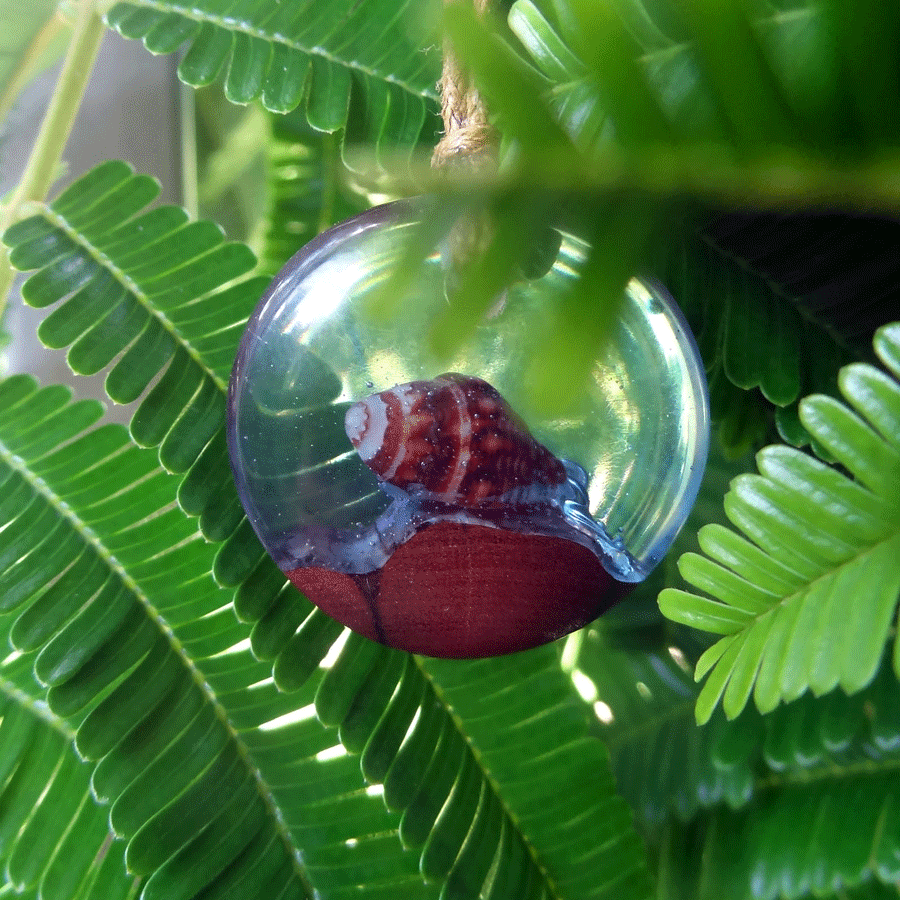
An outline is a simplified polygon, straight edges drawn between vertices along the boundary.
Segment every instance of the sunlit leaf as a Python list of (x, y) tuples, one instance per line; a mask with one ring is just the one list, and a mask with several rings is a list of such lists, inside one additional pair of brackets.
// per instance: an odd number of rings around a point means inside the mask
[[(724, 691), (723, 708), (731, 718), (742, 710), (752, 684), (756, 705), (764, 712), (809, 690), (821, 695), (839, 686), (848, 693), (860, 690), (873, 678), (894, 620), (900, 585), (896, 557), (900, 549), (900, 442), (900, 384), (872, 366), (857, 363), (842, 370), (839, 388), (855, 412), (830, 397), (816, 396), (803, 400), (801, 411), (805, 427), (848, 472), (850, 477), (785, 446), (768, 447), (757, 456), (760, 475), (737, 478), (725, 502), (727, 514), (746, 537), (724, 534), (712, 526), (699, 533), (705, 557), (689, 554), (679, 561), (685, 579), (715, 599), (707, 599), (669, 590), (659, 598), (665, 615), (696, 628), (726, 635), (727, 645), (715, 644), (698, 663), (698, 675), (709, 675), (697, 705), (698, 720), (706, 722)], [(878, 344), (887, 360), (896, 352), (895, 325), (879, 333)]]

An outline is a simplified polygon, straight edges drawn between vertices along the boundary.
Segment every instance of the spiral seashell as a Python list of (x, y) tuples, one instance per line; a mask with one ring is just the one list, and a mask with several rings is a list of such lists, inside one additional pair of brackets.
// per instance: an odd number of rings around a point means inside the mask
[(560, 486), (567, 479), (564, 466), (551, 452), (532, 437), (523, 421), (517, 416), (496, 389), (480, 378), (448, 372), (430, 381), (412, 381), (375, 394), (349, 407), (345, 419), (346, 433), (362, 460), (381, 480), (411, 493), (424, 492), (434, 500), (466, 508), (489, 507), (524, 493), (527, 488)]

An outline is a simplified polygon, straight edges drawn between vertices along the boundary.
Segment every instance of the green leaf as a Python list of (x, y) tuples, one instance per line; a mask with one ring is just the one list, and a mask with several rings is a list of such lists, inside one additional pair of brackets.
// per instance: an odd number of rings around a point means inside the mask
[(159, 447), (160, 461), (171, 471), (187, 475), (183, 497), (208, 537), (220, 539), (232, 533), (242, 517), (231, 481), (222, 437), (225, 391), (240, 331), (265, 286), (265, 278), (242, 277), (255, 266), (255, 258), (244, 245), (226, 242), (219, 227), (207, 222), (189, 222), (184, 211), (174, 207), (145, 208), (158, 192), (158, 184), (144, 175), (135, 175), (125, 163), (108, 161), (70, 185), (53, 203), (5, 232), (14, 266), (39, 270), (26, 281), (22, 292), (28, 302), (40, 306), (59, 305), (43, 322), (38, 333), (49, 346), (69, 347), (68, 360), (75, 372), (90, 374), (110, 366), (105, 385), (112, 400), (128, 404), (144, 395), (132, 422), (132, 435), (142, 446)]
[(663, 142), (671, 137), (669, 124), (643, 73), (638, 43), (628, 31), (615, 9), (606, 5), (600, 6), (576, 0), (570, 0), (568, 7), (569, 26), (577, 40), (577, 47), (590, 72), (596, 77), (600, 92), (600, 100), (610, 120), (618, 140), (625, 146)]
[[(872, 91), (850, 61), (858, 51), (843, 48), (883, 42), (884, 29), (874, 25), (883, 14), (889, 31), (893, 12), (883, 9), (864, 20), (831, 3), (796, 2), (783, 11), (777, 5), (732, 1), (710, 9), (706, 3), (656, 4), (622, 1), (600, 19), (595, 9), (579, 0), (520, 0), (512, 5), (509, 24), (552, 84), (554, 109), (580, 146), (596, 148), (610, 141), (616, 130), (602, 127), (606, 116), (617, 122), (621, 140), (638, 133), (664, 135), (659, 110), (676, 140), (717, 141), (745, 155), (781, 152), (784, 147), (828, 147), (848, 155), (877, 145), (890, 146), (896, 140), (896, 126), (884, 124), (889, 106), (883, 93)], [(605, 39), (624, 34), (615, 44), (619, 58), (616, 64)], [(884, 58), (896, 59), (897, 47), (889, 42), (883, 45)], [(608, 48), (598, 57), (597, 47)]]
[[(680, 7), (686, 26), (693, 38), (699, 67), (717, 101), (720, 113), (740, 146), (781, 145), (796, 143), (800, 138), (796, 121), (783, 95), (778, 73), (774, 71), (747, 13), (746, 5), (736, 0), (728, 0), (712, 8), (695, 0), (691, 0)], [(733, 77), (735, 70), (742, 73), (739, 89)]]
[[(773, 289), (773, 284), (752, 267), (735, 266), (733, 256), (744, 248), (726, 233), (724, 245), (712, 247), (707, 239), (670, 239), (657, 250), (655, 270), (687, 314), (695, 330), (712, 380), (723, 375), (744, 391), (759, 388), (762, 395), (741, 399), (722, 385), (713, 394), (713, 419), (723, 423), (719, 434), (732, 454), (739, 455), (760, 438), (760, 418), (750, 409), (766, 412), (769, 403), (790, 408), (778, 414), (782, 435), (798, 447), (809, 441), (795, 414), (799, 393), (831, 389), (828, 381), (843, 360), (835, 359), (832, 339), (806, 319), (801, 320), (784, 295)], [(612, 12), (601, 24), (596, 11), (569, 0), (559, 3), (557, 13), (572, 31), (571, 48), (533, 2), (521, 0), (510, 11), (510, 26), (553, 84), (549, 100), (578, 147), (588, 152), (593, 143), (612, 140), (605, 119), (628, 121), (619, 141), (631, 149), (635, 140), (653, 139), (672, 146), (678, 139), (664, 133), (645, 83), (635, 80), (634, 73), (619, 77), (601, 70), (607, 63), (590, 62), (592, 46), (626, 46), (623, 39), (588, 40), (581, 32), (622, 27)], [(700, 92), (673, 60), (685, 61), (690, 51), (641, 19), (634, 29), (648, 50), (640, 59), (675, 129), (686, 128), (685, 109), (671, 107), (670, 94), (680, 88), (680, 95)], [(794, 247), (810, 228), (802, 220), (779, 223)], [(807, 16), (794, 19), (777, 18), (765, 25), (765, 34), (794, 29), (798, 19), (811, 28)], [(749, 56), (759, 57), (760, 49), (752, 32), (743, 32)], [(756, 245), (769, 240), (765, 231), (745, 247), (748, 254), (763, 255)], [(848, 306), (868, 302), (867, 294), (848, 298)], [(598, 106), (589, 108), (574, 99), (582, 93)], [(699, 34), (707, 25), (703, 29), (683, 27), (684, 34)], [(813, 232), (808, 239), (813, 250), (820, 236)], [(805, 297), (791, 297), (794, 303), (803, 309)], [(628, 68), (628, 59), (619, 59), (619, 71)], [(745, 28), (732, 8), (733, 24)], [(673, 32), (677, 25), (667, 20), (664, 27)], [(797, 254), (793, 254), (791, 272), (796, 273)], [(656, 79), (656, 67), (662, 67), (664, 78)], [(696, 97), (693, 103), (702, 108), (707, 102)], [(629, 13), (638, 21), (641, 16), (627, 5)], [(863, 272), (869, 257), (856, 266)], [(634, 49), (632, 59), (637, 60), (641, 53)], [(694, 70), (694, 81), (702, 76)]]
[[(142, 213), (143, 207), (155, 196), (159, 186), (145, 176), (135, 175), (123, 162), (106, 162), (74, 183), (41, 213), (10, 228), (5, 235), (14, 265), (26, 270), (42, 268), (23, 285), (23, 296), (32, 305), (48, 306), (68, 296), (66, 316), (59, 319), (71, 330), (80, 322), (85, 329), (80, 338), (123, 304), (125, 313), (135, 315), (142, 328), (136, 340), (149, 346), (151, 336), (168, 348), (161, 363), (154, 368), (146, 367), (131, 380), (149, 382), (181, 346), (199, 377), (209, 379), (222, 391), (226, 385), (238, 330), (262, 285), (250, 279), (222, 292), (222, 285), (247, 273), (256, 262), (245, 246), (226, 243), (220, 231), (209, 223), (186, 223), (183, 213), (164, 207)], [(194, 300), (218, 292), (218, 316), (197, 319)], [(136, 335), (129, 329), (118, 341), (115, 334), (106, 335), (102, 345), (114, 356), (131, 346)], [(53, 322), (46, 327), (48, 336), (58, 346), (73, 334), (61, 335)], [(121, 376), (111, 376), (113, 384), (119, 384)], [(169, 409), (169, 417), (182, 411)], [(134, 399), (129, 393), (122, 400)]]
[[(327, 724), (338, 726), (342, 745), (359, 756), (362, 773), (373, 784), (382, 784), (387, 807), (401, 815), (399, 833), (404, 845), (417, 854), (424, 878), (443, 883), (449, 896), (473, 896), (481, 883), (498, 896), (526, 896), (526, 884), (551, 896), (608, 897), (649, 896), (645, 864), (624, 806), (616, 796), (603, 745), (588, 735), (586, 718), (550, 647), (508, 657), (470, 662), (419, 659), (374, 645), (353, 634), (335, 644), (326, 674), (317, 682), (309, 664), (320, 659), (334, 637), (320, 641), (325, 616), (313, 610), (276, 657), (274, 677), (288, 689), (305, 693), (314, 686), (316, 709)], [(275, 605), (262, 615), (256, 627), (292, 616), (291, 607)], [(473, 844), (472, 833), (483, 833), (482, 842)], [(285, 634), (297, 627), (288, 623)], [(552, 805), (553, 817), (544, 814)]]
[[(848, 469), (851, 478), (787, 447), (769, 447), (757, 456), (760, 475), (737, 478), (726, 500), (726, 512), (747, 538), (713, 529), (705, 532), (702, 544), (708, 560), (687, 555), (679, 561), (685, 579), (714, 597), (710, 600), (666, 589), (659, 598), (662, 611), (670, 618), (705, 630), (729, 634), (726, 652), (711, 648), (708, 664), (701, 660), (697, 671), (710, 677), (698, 703), (698, 719), (705, 722), (722, 692), (724, 710), (730, 718), (740, 712), (753, 685), (757, 705), (763, 712), (810, 689), (818, 695), (839, 686), (848, 693), (862, 689), (874, 675), (892, 626), (900, 588), (896, 559), (900, 548), (900, 442), (900, 384), (866, 363), (843, 368), (839, 381), (842, 393), (859, 415), (829, 397), (810, 397), (800, 404), (805, 426), (819, 443)], [(888, 359), (895, 351), (893, 330), (884, 330), (877, 340)]]
[[(378, 132), (367, 134), (381, 145), (408, 148), (433, 129), (427, 118), (434, 112), (439, 65), (434, 38), (426, 33), (435, 21), (427, 3), (408, 1), (400, 5), (379, 0), (363, 0), (348, 12), (343, 4), (306, 0), (274, 10), (263, 3), (247, 3), (239, 10), (227, 10), (211, 0), (187, 7), (173, 0), (140, 0), (115, 4), (106, 15), (106, 23), (127, 38), (142, 39), (151, 52), (168, 53), (186, 44), (178, 71), (181, 79), (194, 86), (210, 84), (225, 67), (225, 95), (234, 103), (248, 103), (259, 98), (267, 109), (279, 113), (288, 112), (306, 100), (311, 125), (329, 133), (361, 120), (379, 106), (384, 112)], [(350, 90), (354, 81), (360, 89)]]
[[(694, 876), (700, 889), (693, 895), (705, 900), (725, 896), (744, 896), (752, 884), (753, 896), (773, 900), (777, 898), (884, 896), (879, 881), (888, 888), (887, 896), (896, 896), (895, 882), (897, 870), (893, 832), (896, 821), (896, 783), (889, 766), (875, 768), (849, 771), (831, 780), (771, 789), (763, 802), (738, 812), (718, 811), (700, 820), (695, 827), (708, 837), (702, 841), (702, 858), (690, 853), (688, 865), (697, 866)], [(751, 854), (739, 851), (749, 845), (754, 849)], [(848, 890), (857, 887), (861, 888), (859, 895)]]
[(6, 660), (0, 669), (0, 770), (3, 774), (0, 796), (0, 858), (4, 860), (6, 880), (17, 892), (38, 892), (49, 900), (68, 900), (72, 898), (131, 898), (138, 881), (125, 872), (119, 846), (110, 846), (112, 839), (105, 811), (95, 804), (90, 792), (89, 769), (71, 749), (71, 735), (64, 724), (38, 701), (16, 687), (14, 683), (31, 680), (26, 657), (13, 661)]
[(509, 15), (509, 25), (514, 34), (518, 37), (542, 72), (554, 82), (563, 82), (573, 73), (584, 69), (578, 58), (549, 24), (535, 4), (528, 0), (520, 0), (511, 7)]
[[(872, 878), (892, 881), (896, 838), (882, 831), (883, 820), (870, 814), (885, 799), (879, 784), (889, 782), (897, 763), (898, 731), (896, 676), (886, 660), (871, 685), (851, 697), (837, 690), (817, 699), (809, 694), (763, 717), (751, 707), (730, 722), (719, 708), (702, 727), (693, 723), (697, 691), (684, 656), (677, 648), (617, 650), (607, 619), (602, 619), (571, 639), (565, 655), (584, 697), (598, 696), (596, 730), (609, 747), (618, 786), (635, 811), (646, 839), (661, 855), (658, 890), (673, 890), (671, 878), (685, 879), (683, 897), (755, 896), (759, 872), (772, 872), (772, 885), (764, 896), (804, 896), (814, 883), (816, 895), (830, 896), (824, 883), (836, 884), (837, 859), (846, 849), (831, 847), (831, 841), (849, 842), (877, 849), (878, 863), (858, 855), (853, 867), (844, 870), (840, 883), (852, 885)], [(837, 806), (820, 820), (819, 796), (826, 808), (837, 795), (847, 804), (844, 815), (859, 815), (860, 828), (841, 827)], [(683, 826), (696, 830), (691, 844), (676, 851), (668, 843)], [(733, 859), (717, 855), (740, 840), (742, 851)], [(690, 864), (679, 873), (684, 858), (670, 858), (674, 851), (686, 854)], [(787, 850), (772, 845), (777, 834)], [(826, 831), (817, 830), (819, 821), (831, 823)], [(788, 834), (789, 821), (800, 835)], [(892, 802), (882, 812), (891, 816)]]
[[(778, 169), (776, 145), (842, 147), (856, 159), (860, 136), (845, 133), (855, 114), (833, 45), (842, 11), (830, 4), (798, 2), (783, 12), (769, 4), (730, 2), (708, 17), (703, 2), (678, 8), (665, 4), (619, 3), (602, 13), (578, 0), (518, 0), (511, 8), (509, 25), (548, 80), (543, 97), (580, 152), (553, 160), (538, 150), (521, 160), (526, 183), (534, 183), (529, 165), (537, 165), (545, 182), (589, 159), (594, 164), (567, 183), (573, 189), (593, 172), (616, 174), (594, 188), (592, 200), (627, 186), (634, 195), (658, 186), (658, 198), (694, 192), (705, 177), (698, 171), (669, 182), (667, 172), (685, 150), (695, 162), (703, 155), (707, 172), (737, 149), (746, 186), (755, 160), (766, 154)], [(872, 331), (892, 315), (893, 294), (880, 287), (896, 250), (890, 224), (824, 214), (728, 216), (706, 226), (705, 242), (669, 238), (659, 244), (652, 267), (686, 311), (699, 336), (712, 386), (713, 414), (726, 447), (736, 456), (772, 437), (770, 403), (778, 407), (776, 419), (781, 438), (799, 447), (810, 442), (798, 419), (796, 400), (804, 393), (833, 392), (837, 368), (851, 358), (836, 333), (865, 355)], [(721, 383), (723, 375), (753, 396), (741, 397)], [(759, 207), (760, 200), (747, 196), (736, 202), (744, 207)], [(820, 194), (794, 205), (826, 205)], [(786, 165), (794, 179), (803, 165), (796, 159)], [(598, 58), (596, 47), (618, 48), (617, 63), (608, 49)], [(720, 195), (714, 202), (728, 206), (736, 201)], [(656, 153), (645, 150), (644, 139), (652, 140)], [(859, 83), (861, 104), (871, 102)], [(874, 26), (855, 22), (861, 34)], [(773, 198), (773, 207), (784, 208), (783, 200)]]
[[(123, 429), (112, 425), (85, 433), (85, 410), (96, 410), (96, 403), (59, 403), (56, 389), (39, 390), (28, 378), (16, 377), (0, 386), (0, 454), (7, 485), (19, 485), (26, 504), (8, 510), (3, 535), (27, 535), (35, 549), (23, 561), (6, 568), (7, 628), (35, 643), (34, 629), (17, 624), (23, 616), (34, 623), (45, 618), (34, 614), (50, 610), (56, 625), (44, 630), (42, 648), (33, 663), (37, 674), (54, 685), (46, 696), (51, 712), (64, 718), (83, 756), (118, 767), (123, 787), (141, 771), (127, 768), (130, 754), (122, 752), (121, 737), (143, 727), (143, 739), (171, 740), (166, 717), (157, 712), (172, 692), (189, 694), (196, 691), (186, 653), (208, 654), (227, 649), (239, 638), (233, 627), (214, 629), (208, 625), (201, 641), (184, 638), (177, 652), (160, 626), (165, 619), (186, 624), (192, 619), (180, 605), (179, 584), (192, 583), (195, 616), (221, 607), (226, 598), (209, 577), (212, 549), (199, 540), (194, 525), (171, 506), (177, 481), (160, 470), (154, 454), (134, 448)], [(141, 813), (115, 814), (112, 824), (129, 840), (181, 793), (172, 779), (144, 792)], [(30, 511), (44, 509), (56, 520), (53, 553), (41, 553), (40, 519)], [(169, 830), (156, 851), (168, 855), (197, 834), (188, 827), (179, 836)], [(61, 595), (54, 578), (80, 568), (77, 593)], [(235, 855), (206, 870), (207, 883), (217, 879)], [(228, 831), (234, 819), (225, 815), (214, 830)], [(220, 724), (211, 731), (229, 746), (226, 729)], [(209, 753), (215, 744), (208, 740), (199, 754)], [(153, 867), (142, 863), (136, 869), (147, 875)], [(92, 556), (94, 564), (85, 568), (80, 560)], [(159, 578), (158, 565), (168, 572), (166, 579)], [(213, 709), (212, 696), (207, 693), (207, 709)], [(244, 768), (244, 778), (253, 783), (252, 774)], [(182, 795), (181, 803), (193, 803), (189, 795)], [(166, 604), (180, 610), (174, 617)], [(120, 797), (114, 809), (124, 808)]]
[(550, 880), (557, 896), (602, 897), (611, 896), (638, 897), (648, 890), (641, 848), (630, 830), (630, 816), (615, 793), (604, 747), (586, 734), (586, 720), (580, 704), (559, 668), (552, 647), (526, 653), (466, 664), (428, 659), (424, 666), (454, 715), (461, 719), (469, 744), (488, 778), (496, 786), (501, 798)]
[(333, 136), (317, 132), (297, 114), (270, 118), (271, 136), (265, 148), (268, 158), (269, 211), (266, 217), (267, 228), (261, 266), (274, 274), (306, 243), (325, 229), (363, 210), (361, 204), (354, 202), (342, 185), (343, 170), (338, 143)]
[[(35, 809), (34, 793), (54, 782), (43, 766), (59, 767), (59, 751), (17, 764), (22, 748), (13, 712), (35, 706), (62, 735), (69, 760), (71, 740), (92, 768), (92, 793), (111, 808), (108, 816), (117, 837), (124, 838), (129, 869), (146, 877), (145, 896), (171, 898), (239, 890), (242, 896), (340, 896), (364, 878), (376, 890), (400, 890), (404, 896), (434, 896), (418, 875), (418, 856), (404, 852), (396, 836), (400, 819), (368, 793), (357, 762), (335, 748), (336, 733), (320, 725), (311, 710), (322, 673), (317, 668), (302, 690), (289, 696), (275, 690), (268, 667), (250, 655), (247, 629), (235, 620), (229, 602), (232, 593), (216, 586), (210, 572), (216, 548), (201, 539), (195, 524), (173, 505), (179, 480), (161, 469), (155, 452), (136, 447), (122, 427), (107, 425), (87, 430), (100, 409), (92, 402), (71, 403), (62, 389), (39, 389), (31, 379), (20, 375), (0, 383), (0, 477), (4, 485), (0, 532), (8, 558), (3, 575), (6, 612), (0, 618), (4, 631), (22, 643), (2, 665), (2, 745), (10, 733), (17, 738), (0, 760), (15, 767), (30, 791), (2, 808), (16, 843), (9, 869), (24, 885), (46, 871), (76, 879), (80, 871), (55, 872), (53, 830), (18, 831)], [(54, 790), (32, 816), (58, 814)], [(382, 874), (368, 869), (375, 838)], [(32, 669), (54, 683), (47, 693), (37, 685)], [(108, 855), (123, 876), (118, 848)], [(104, 811), (99, 842), (108, 838)], [(83, 788), (71, 802), (81, 804), (87, 796)], [(93, 860), (81, 846), (75, 858)], [(90, 775), (79, 762), (83, 786)], [(57, 826), (64, 830), (77, 808)], [(4, 788), (13, 793), (15, 777)]]

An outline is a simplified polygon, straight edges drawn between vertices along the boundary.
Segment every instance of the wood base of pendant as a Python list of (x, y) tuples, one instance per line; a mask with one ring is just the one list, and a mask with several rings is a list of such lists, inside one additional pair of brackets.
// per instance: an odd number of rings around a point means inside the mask
[(381, 571), (355, 577), (321, 568), (299, 568), (285, 573), (292, 583), (328, 615), (362, 635), (392, 647), (429, 656), (452, 658), (476, 658), (512, 653), (547, 643), (584, 626), (617, 602), (633, 585), (615, 581), (589, 549), (562, 538), (520, 534), (484, 526), (441, 522), (422, 529), (396, 550)]

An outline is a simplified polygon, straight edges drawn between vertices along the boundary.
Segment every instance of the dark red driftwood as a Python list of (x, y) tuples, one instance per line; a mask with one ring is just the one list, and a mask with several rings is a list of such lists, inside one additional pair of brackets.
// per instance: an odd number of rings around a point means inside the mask
[(613, 580), (590, 550), (565, 539), (521, 534), (489, 527), (452, 523), (439, 523), (423, 529), (398, 548), (380, 571), (366, 575), (351, 576), (320, 568), (300, 568), (287, 572), (287, 577), (323, 611), (360, 634), (396, 648), (435, 657), (472, 658), (500, 655), (527, 649), (552, 641), (585, 625), (613, 605), (632, 586)]

